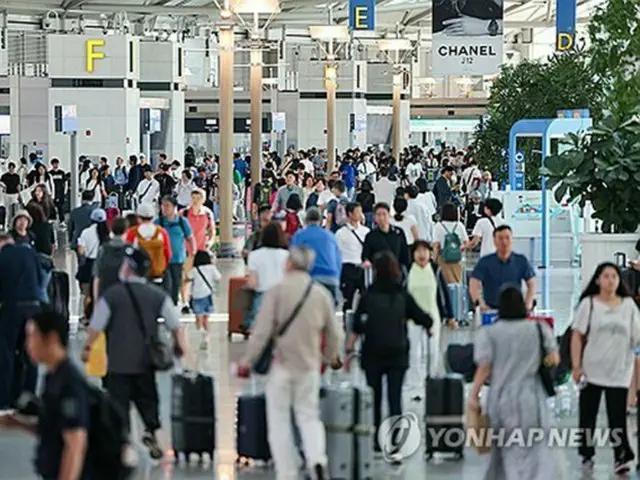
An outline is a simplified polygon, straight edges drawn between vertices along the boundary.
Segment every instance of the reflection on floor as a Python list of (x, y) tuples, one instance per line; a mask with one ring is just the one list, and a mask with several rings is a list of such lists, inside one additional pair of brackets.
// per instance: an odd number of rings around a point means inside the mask
[[(218, 422), (218, 446), (217, 461), (214, 466), (174, 466), (170, 457), (157, 466), (145, 459), (136, 479), (197, 479), (216, 478), (222, 480), (275, 479), (272, 469), (236, 468), (234, 445), (235, 399), (239, 392), (250, 387), (249, 383), (231, 377), (229, 364), (238, 359), (244, 349), (242, 339), (238, 338), (231, 342), (227, 341), (225, 315), (220, 315), (214, 324), (209, 352), (201, 353), (194, 349), (185, 363), (187, 368), (198, 368), (215, 376), (217, 382)], [(454, 479), (459, 480), (483, 478), (487, 457), (478, 456), (472, 449), (466, 449), (464, 460), (457, 462), (437, 458), (428, 465), (419, 451), (399, 469), (394, 469), (382, 462), (377, 465), (376, 478), (385, 479), (397, 478), (410, 480), (433, 479)], [(2, 432), (0, 436), (0, 480), (24, 480), (36, 478), (32, 472), (33, 440), (22, 434)], [(570, 270), (557, 271), (551, 270), (548, 275), (549, 301), (547, 307), (552, 309), (557, 320), (557, 335), (563, 330), (570, 318), (570, 314), (577, 297), (577, 277), (575, 272)], [(160, 434), (161, 443), (170, 451), (169, 401), (170, 375), (161, 373), (158, 378), (161, 401), (161, 413), (164, 427)], [(575, 391), (568, 390), (563, 392), (560, 402), (555, 408), (560, 426), (572, 427), (577, 425)], [(226, 312), (227, 296), (226, 286), (228, 277), (243, 273), (242, 261), (218, 261), (225, 278), (221, 285), (216, 299), (219, 312)], [(609, 448), (598, 449), (596, 472), (592, 479), (612, 479), (612, 454)], [(581, 478), (579, 472), (579, 460), (575, 449), (567, 449), (558, 452), (563, 458), (570, 479)], [(471, 340), (473, 333), (460, 331), (448, 335), (445, 342), (465, 342)], [(189, 334), (190, 344), (197, 348), (198, 336), (188, 316), (183, 319)], [(407, 394), (404, 404), (406, 410), (412, 411), (422, 418), (423, 404), (411, 402)], [(58, 259), (59, 265), (71, 267), (67, 271), (73, 271), (74, 260), (68, 255)], [(635, 417), (630, 417), (630, 433), (635, 449), (636, 437)], [(85, 332), (79, 331), (73, 343), (75, 356)], [(135, 415), (134, 433), (137, 438), (140, 432), (140, 423)], [(606, 426), (606, 415), (603, 407), (598, 425)], [(77, 301), (77, 288), (74, 288), (74, 301)], [(539, 285), (546, 287), (540, 280)]]

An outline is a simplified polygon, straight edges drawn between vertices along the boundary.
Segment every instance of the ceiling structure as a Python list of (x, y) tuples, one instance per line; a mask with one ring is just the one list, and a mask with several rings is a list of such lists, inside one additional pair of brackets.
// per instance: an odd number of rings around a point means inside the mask
[[(133, 23), (146, 22), (165, 27), (167, 23), (198, 25), (202, 26), (220, 19), (218, 0), (0, 0), (0, 12), (7, 12), (9, 29), (30, 23), (23, 19), (43, 16), (81, 19), (86, 23), (104, 22), (117, 15)], [(410, 34), (420, 30), (429, 35), (431, 23), (431, 0), (376, 0), (376, 25), (378, 33), (401, 31)], [(335, 23), (348, 24), (348, 0), (281, 0), (281, 12), (271, 20), (270, 25), (276, 27), (304, 28), (311, 24), (324, 24), (328, 22), (330, 9)], [(527, 28), (554, 28), (556, 0), (505, 0), (505, 34)], [(578, 25), (586, 23), (595, 7), (607, 0), (578, 0)]]

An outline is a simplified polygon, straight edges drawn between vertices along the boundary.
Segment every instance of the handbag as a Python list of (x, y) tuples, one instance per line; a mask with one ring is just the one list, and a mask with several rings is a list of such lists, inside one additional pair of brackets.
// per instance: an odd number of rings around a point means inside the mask
[(284, 335), (297, 316), (305, 302), (309, 294), (314, 282), (311, 280), (306, 288), (304, 293), (287, 319), (269, 339), (263, 349), (260, 355), (253, 366), (253, 371), (260, 375), (265, 375), (268, 373), (273, 360), (273, 352), (276, 339)]
[(474, 434), (468, 436), (471, 445), (479, 455), (490, 453), (491, 447), (491, 437), (488, 433), (490, 426), (489, 418), (486, 414), (482, 412), (481, 408), (476, 409), (468, 407), (466, 413), (467, 430), (471, 432), (472, 430)]
[(544, 339), (542, 331), (542, 327), (539, 322), (536, 322), (536, 326), (539, 340), (540, 362), (538, 373), (546, 393), (548, 397), (552, 397), (556, 395), (554, 383), (554, 367), (546, 366), (545, 361), (546, 353), (544, 347)]
[(125, 283), (124, 286), (132, 303), (137, 321), (145, 339), (146, 347), (151, 361), (151, 365), (155, 371), (167, 371), (172, 368), (174, 363), (173, 354), (170, 347), (158, 336), (157, 331), (151, 335), (146, 328), (139, 304), (133, 292), (130, 284)]

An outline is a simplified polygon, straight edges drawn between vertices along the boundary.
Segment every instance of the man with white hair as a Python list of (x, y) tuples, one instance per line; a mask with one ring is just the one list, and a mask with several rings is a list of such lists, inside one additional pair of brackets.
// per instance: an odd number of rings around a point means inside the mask
[[(335, 364), (344, 336), (334, 314), (332, 299), (328, 291), (313, 281), (308, 272), (314, 263), (315, 257), (313, 250), (303, 247), (293, 247), (290, 252), (284, 280), (265, 293), (243, 360), (238, 364), (238, 377), (249, 377), (251, 367), (260, 356), (266, 344), (272, 337), (272, 332), (279, 331), (283, 324), (289, 323), (289, 327), (276, 339), (273, 353), (274, 357), (266, 384), (266, 398), (269, 442), (274, 461), (277, 480), (293, 480), (298, 478), (298, 455), (295, 447), (291, 419), (292, 408), (301, 434), (306, 461), (313, 479), (319, 480), (328, 478), (326, 471), (327, 463), (325, 430), (320, 418), (319, 399), (321, 367), (324, 359)], [(319, 348), (324, 338), (324, 352)]]

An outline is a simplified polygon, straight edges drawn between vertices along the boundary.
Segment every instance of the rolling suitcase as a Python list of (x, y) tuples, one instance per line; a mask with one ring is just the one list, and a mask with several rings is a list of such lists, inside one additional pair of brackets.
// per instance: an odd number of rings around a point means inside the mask
[(470, 343), (468, 344), (451, 344), (447, 347), (445, 356), (446, 358), (446, 366), (447, 372), (461, 374), (466, 382), (472, 382), (476, 370), (476, 366), (474, 362), (474, 345)]
[(463, 451), (465, 443), (465, 437), (463, 419), (464, 387), (463, 377), (457, 374), (448, 374), (443, 377), (427, 379), (426, 388), (425, 435), (427, 460), (431, 459), (434, 453), (454, 453), (457, 459), (462, 459), (464, 455)]
[(266, 399), (264, 393), (258, 393), (256, 390), (255, 381), (252, 377), (251, 384), (251, 392), (242, 394), (237, 398), (236, 411), (236, 446), (237, 458), (236, 462), (240, 464), (248, 464), (252, 461), (260, 461), (265, 463), (271, 461), (271, 454), (268, 439), (268, 430), (266, 408)]
[(246, 277), (233, 277), (229, 280), (228, 303), (228, 309), (229, 313), (228, 317), (227, 336), (230, 341), (234, 333), (244, 335), (245, 340), (248, 338), (248, 334), (244, 328), (243, 328), (247, 305), (239, 305), (246, 302), (238, 302), (239, 298), (245, 296), (242, 291), (246, 284)]
[(452, 308), (453, 317), (458, 321), (466, 321), (469, 308), (469, 300), (466, 288), (463, 284), (448, 284), (447, 287)]
[(216, 417), (215, 384), (213, 377), (190, 371), (175, 373), (172, 378), (171, 420), (172, 428), (172, 444), (176, 462), (180, 460), (180, 454), (184, 455), (187, 463), (191, 454), (197, 454), (201, 463), (204, 454), (208, 454), (213, 462), (216, 446)]
[(69, 307), (70, 299), (70, 281), (67, 272), (58, 269), (54, 269), (51, 274), (51, 278), (47, 290), (50, 305), (57, 311), (65, 316), (68, 321), (70, 317)]

